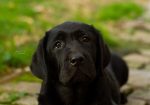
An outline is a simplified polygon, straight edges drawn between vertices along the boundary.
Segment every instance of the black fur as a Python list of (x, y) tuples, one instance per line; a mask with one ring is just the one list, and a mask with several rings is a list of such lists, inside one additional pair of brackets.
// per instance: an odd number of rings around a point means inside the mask
[(118, 56), (110, 54), (110, 52), (107, 46), (103, 40), (102, 35), (92, 26), (83, 23), (73, 22), (66, 22), (59, 25), (48, 31), (45, 35), (40, 41), (37, 49), (33, 56), (31, 67), (31, 71), (32, 71), (34, 75), (43, 80), (41, 89), (38, 100), (39, 105), (120, 105), (121, 99), (121, 94), (119, 88), (127, 82), (128, 74), (128, 68), (123, 60)]

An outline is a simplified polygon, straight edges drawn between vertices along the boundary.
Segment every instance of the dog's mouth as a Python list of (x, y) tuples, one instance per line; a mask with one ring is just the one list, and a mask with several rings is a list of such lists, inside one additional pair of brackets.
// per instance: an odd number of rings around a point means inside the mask
[(91, 82), (93, 78), (89, 75), (85, 73), (79, 68), (76, 70), (76, 72), (72, 78), (70, 79), (70, 83), (80, 84), (84, 84), (89, 83)]
[(59, 78), (59, 81), (64, 85), (69, 85), (82, 84), (80, 85), (84, 84), (87, 84), (91, 83), (92, 79), (93, 81), (96, 76), (96, 71), (95, 66), (91, 64), (92, 65), (83, 65), (79, 67), (79, 66), (74, 68), (70, 68), (61, 70)]

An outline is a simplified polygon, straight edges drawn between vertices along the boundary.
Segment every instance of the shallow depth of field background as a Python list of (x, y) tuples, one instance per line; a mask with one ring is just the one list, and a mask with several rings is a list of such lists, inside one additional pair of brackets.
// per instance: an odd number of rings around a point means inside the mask
[[(129, 67), (131, 72), (133, 72), (132, 77), (129, 82), (130, 88), (142, 86), (147, 89), (148, 96), (150, 97), (150, 83), (146, 82), (150, 80), (150, 17), (150, 0), (125, 0), (127, 1), (119, 0), (60, 0), (1, 0), (0, 3), (0, 105), (35, 105), (34, 94), (37, 92), (33, 92), (38, 86), (41, 81), (33, 76), (30, 71), (29, 67), (32, 57), (33, 52), (34, 52), (41, 37), (43, 37), (46, 31), (57, 25), (66, 21), (77, 21), (82, 22), (93, 25), (103, 34), (103, 38), (112, 50), (115, 51), (127, 61)], [(144, 79), (138, 82), (144, 81), (142, 85), (136, 83), (137, 78), (137, 77)], [(147, 102), (142, 100), (134, 100), (138, 103)], [(32, 103), (24, 103), (26, 102), (30, 102)], [(146, 105), (144, 104), (138, 104), (141, 105)], [(25, 102), (22, 102), (23, 99)]]

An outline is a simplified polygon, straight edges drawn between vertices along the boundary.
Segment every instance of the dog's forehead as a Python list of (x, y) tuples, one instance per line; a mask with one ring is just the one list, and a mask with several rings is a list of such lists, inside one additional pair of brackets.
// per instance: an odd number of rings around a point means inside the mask
[(90, 30), (90, 25), (82, 23), (76, 22), (66, 22), (64, 23), (63, 23), (53, 28), (52, 31), (56, 32), (61, 31), (63, 31), (69, 33), (79, 30), (83, 30), (84, 31), (85, 30), (86, 31)]

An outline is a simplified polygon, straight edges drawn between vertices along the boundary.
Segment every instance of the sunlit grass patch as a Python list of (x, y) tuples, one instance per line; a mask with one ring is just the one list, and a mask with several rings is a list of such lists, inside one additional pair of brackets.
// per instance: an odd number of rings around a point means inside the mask
[(107, 44), (111, 47), (120, 47), (123, 45), (118, 41), (120, 40), (111, 33), (109, 31), (104, 24), (96, 23), (94, 24), (95, 26), (98, 30)]
[(118, 3), (113, 3), (100, 8), (99, 13), (97, 15), (98, 19), (103, 20), (114, 20), (116, 21), (122, 19), (132, 19), (139, 18), (142, 14), (144, 11), (143, 7), (135, 3), (131, 2), (116, 2)]
[(18, 82), (22, 81), (29, 82), (41, 82), (41, 80), (34, 76), (30, 73), (25, 73), (20, 76), (14, 79), (14, 82)]
[[(143, 12), (144, 8), (132, 2), (121, 2), (110, 4), (106, 4), (104, 7), (98, 5), (99, 1), (98, 0), (94, 1), (92, 5), (84, 6), (87, 5), (76, 4), (78, 8), (72, 11), (71, 6), (69, 6), (63, 1), (62, 0), (61, 4), (59, 0), (49, 0), (51, 1), (43, 0), (0, 0), (0, 26), (1, 24), (0, 31), (0, 72), (5, 71), (7, 67), (11, 67), (16, 68), (21, 67), (25, 67), (29, 65), (31, 61), (32, 55), (35, 50), (38, 43), (37, 40), (45, 34), (45, 31), (50, 30), (52, 26), (53, 27), (65, 21), (78, 21), (93, 25), (101, 32), (105, 40), (109, 45), (111, 47), (121, 47), (124, 42), (122, 41), (120, 42), (117, 37), (112, 34), (114, 33), (110, 33), (108, 28), (106, 24), (110, 21), (116, 22), (119, 20), (124, 20), (135, 19), (141, 16)], [(25, 41), (27, 39), (23, 36), (26, 36), (32, 39)], [(86, 9), (90, 9), (91, 8), (91, 11), (85, 13)], [(33, 37), (38, 37), (35, 41)], [(96, 3), (98, 4), (93, 4)], [(23, 43), (22, 41), (23, 38)]]
[(28, 95), (27, 93), (21, 92), (6, 92), (1, 94), (0, 92), (1, 97), (2, 95), (3, 97), (0, 101), (0, 105), (10, 105), (15, 101), (19, 99)]

